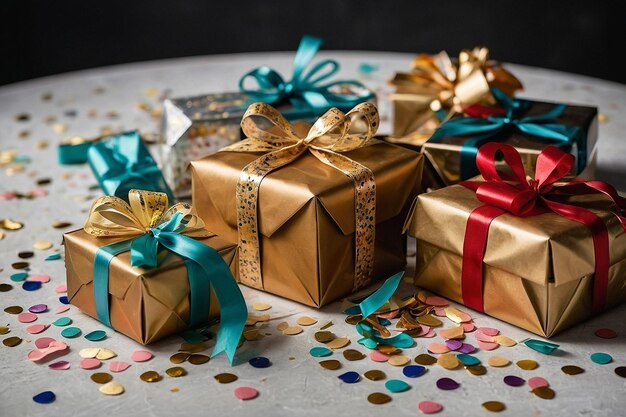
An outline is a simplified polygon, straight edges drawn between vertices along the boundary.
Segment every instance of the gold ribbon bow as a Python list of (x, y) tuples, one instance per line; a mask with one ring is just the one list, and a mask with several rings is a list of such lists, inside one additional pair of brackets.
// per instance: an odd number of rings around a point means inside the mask
[(204, 229), (204, 222), (196, 215), (192, 213), (192, 207), (185, 203), (178, 203), (168, 208), (168, 199), (167, 194), (158, 192), (139, 190), (130, 190), (128, 195), (129, 203), (115, 196), (104, 196), (95, 200), (92, 206), (87, 220), (84, 226), (84, 230), (91, 235), (99, 237), (133, 236), (148, 233), (150, 229), (168, 221), (178, 212), (185, 221), (185, 227), (181, 233), (191, 237), (208, 237), (214, 235)]
[[(391, 96), (391, 100), (414, 102), (416, 107), (416, 114), (397, 114), (394, 134), (399, 135), (413, 134), (422, 139), (427, 139), (439, 125), (457, 112), (463, 111), (461, 107), (480, 103), (492, 105), (496, 102), (490, 92), (490, 86), (495, 86), (509, 95), (513, 95), (515, 91), (522, 88), (520, 81), (500, 65), (488, 60), (489, 50), (483, 47), (470, 50), (465, 49), (460, 52), (457, 62), (453, 62), (445, 50), (435, 55), (421, 54), (414, 59), (411, 73), (397, 73), (390, 83), (398, 89)], [(402, 128), (399, 125), (401, 120), (412, 122)]]
[[(330, 109), (316, 121), (304, 138), (298, 136), (294, 127), (276, 109), (264, 103), (253, 103), (247, 110), (242, 119), (241, 126), (248, 139), (222, 149), (222, 151), (251, 152), (269, 152), (242, 168), (236, 190), (240, 255), (240, 279), (244, 284), (257, 288), (263, 288), (258, 231), (258, 217), (257, 206), (260, 184), (264, 177), (274, 170), (289, 164), (308, 151), (322, 162), (342, 172), (353, 180), (355, 189), (355, 280), (353, 288), (357, 289), (369, 283), (373, 274), (376, 195), (374, 176), (370, 169), (354, 161), (343, 154), (363, 146), (372, 138), (379, 126), (379, 118), (377, 108), (372, 103), (361, 103), (346, 114), (335, 108)], [(273, 125), (271, 129), (264, 129), (256, 121), (261, 118)]]

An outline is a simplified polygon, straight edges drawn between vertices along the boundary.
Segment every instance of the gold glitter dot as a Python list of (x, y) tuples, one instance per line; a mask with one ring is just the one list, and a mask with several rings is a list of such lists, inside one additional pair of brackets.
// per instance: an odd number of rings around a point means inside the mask
[(176, 367), (171, 367), (169, 368), (165, 371), (168, 376), (176, 378), (179, 377), (186, 375), (186, 370), (183, 368), (179, 366), (174, 366)]
[(215, 375), (215, 377), (216, 381), (222, 384), (227, 384), (235, 381), (239, 378), (237, 376), (231, 373), (222, 373)]
[(148, 371), (146, 372), (145, 372), (140, 375), (140, 379), (145, 382), (151, 383), (159, 381), (162, 377), (155, 371)]

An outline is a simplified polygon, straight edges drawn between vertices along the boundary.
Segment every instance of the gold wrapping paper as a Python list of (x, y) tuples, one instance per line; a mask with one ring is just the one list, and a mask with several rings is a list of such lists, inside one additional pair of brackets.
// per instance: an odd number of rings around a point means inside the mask
[[(311, 154), (306, 153), (288, 165), (272, 172), (263, 179), (260, 187), (258, 204), (259, 234), (264, 290), (311, 306), (320, 307), (352, 292), (355, 278), (355, 209), (354, 184), (352, 179), (336, 169), (321, 162)], [(384, 278), (403, 269), (405, 262), (405, 239), (401, 231), (412, 203), (419, 190), (422, 165), (422, 155), (405, 149), (374, 140), (371, 144), (347, 153), (347, 157), (367, 167), (373, 172), (376, 183), (376, 219), (373, 280)], [(209, 229), (232, 242), (238, 242), (236, 199), (235, 188), (242, 169), (262, 153), (232, 152), (222, 152), (191, 163), (194, 207)]]
[[(594, 178), (595, 174), (598, 131), (597, 108), (593, 107), (568, 105), (560, 116), (554, 120), (558, 123), (578, 127), (587, 134), (587, 167), (579, 176), (585, 178)], [(435, 165), (445, 185), (452, 185), (460, 182), (460, 154), (462, 146), (467, 137), (466, 136), (444, 138), (439, 144), (429, 141), (423, 144), (423, 151)], [(512, 145), (517, 149), (527, 170), (534, 172), (537, 158), (541, 151), (549, 144), (559, 145), (555, 141), (526, 134), (516, 130), (512, 130), (493, 136), (494, 141)], [(532, 105), (524, 116), (531, 116), (545, 114), (553, 108), (554, 103), (533, 101)], [(577, 156), (577, 147), (573, 146), (570, 153)], [(569, 177), (575, 177), (576, 163)]]
[[(148, 344), (186, 329), (189, 317), (189, 285), (184, 260), (176, 255), (170, 253), (159, 267), (152, 269), (135, 268), (130, 266), (130, 252), (125, 252), (112, 258), (109, 269), (110, 314), (112, 326), (115, 330), (142, 344)], [(97, 318), (94, 301), (93, 284), (93, 266), (95, 253), (102, 246), (129, 238), (107, 238), (91, 236), (82, 229), (64, 235), (66, 260), (68, 297), (71, 303), (93, 318)], [(217, 249), (236, 276), (237, 264), (236, 246), (216, 236), (196, 240)], [(210, 308), (210, 318), (219, 317), (219, 306), (213, 291), (211, 291)]]
[(390, 97), (393, 103), (394, 109), (393, 142), (420, 147), (427, 140), (442, 122), (462, 110), (463, 106), (478, 104), (492, 105), (496, 103), (490, 92), (490, 86), (495, 86), (508, 95), (513, 95), (515, 91), (523, 89), (520, 80), (497, 63), (488, 59), (489, 52), (486, 47), (461, 50), (458, 58), (453, 61), (445, 50), (435, 55), (421, 54), (415, 58), (410, 73), (397, 73), (389, 83), (397, 88)]
[[(521, 218), (508, 214), (501, 215), (491, 222), (484, 260), (484, 307), (487, 314), (546, 337), (551, 336), (586, 319), (591, 316), (594, 255), (591, 234), (586, 226), (551, 213)], [(417, 238), (416, 285), (461, 303), (461, 270), (463, 245), (466, 223), (472, 210), (482, 204), (476, 198), (474, 192), (459, 184), (419, 196), (409, 233)], [(626, 237), (614, 215), (603, 209), (607, 204), (592, 197), (579, 197), (590, 204), (585, 205), (601, 217), (608, 227), (610, 243), (610, 261), (607, 308), (614, 306), (626, 299)]]

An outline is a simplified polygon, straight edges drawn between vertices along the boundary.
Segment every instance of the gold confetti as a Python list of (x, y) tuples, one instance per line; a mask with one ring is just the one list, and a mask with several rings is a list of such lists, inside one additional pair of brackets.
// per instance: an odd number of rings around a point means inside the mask
[(14, 231), (23, 228), (24, 224), (19, 222), (6, 218), (8, 219), (4, 219), (0, 220), (0, 228), (5, 229), (3, 230)]
[(20, 113), (15, 116), (15, 120), (18, 122), (25, 122), (29, 121), (31, 117), (30, 116), (28, 113)]
[(277, 330), (282, 331), (289, 327), (289, 326), (288, 322), (281, 322), (276, 326)]
[(321, 366), (325, 369), (332, 370), (336, 370), (340, 368), (341, 364), (338, 360), (334, 360), (330, 359), (332, 360), (324, 360), (319, 362), (320, 366)]
[(161, 377), (156, 371), (148, 371), (146, 372), (145, 372), (140, 375), (140, 379), (145, 382), (151, 383), (159, 381)]
[(47, 140), (40, 140), (35, 143), (35, 147), (38, 149), (46, 149), (49, 145), (49, 141)]
[(563, 372), (568, 375), (576, 375), (580, 374), (584, 372), (584, 369), (580, 367), (573, 365), (566, 365), (561, 368), (562, 372)]
[(53, 228), (57, 229), (61, 229), (66, 228), (72, 225), (72, 223), (71, 222), (61, 221), (55, 221), (52, 225)]
[(186, 370), (183, 368), (179, 366), (174, 366), (176, 367), (171, 367), (169, 368), (165, 371), (168, 376), (174, 378), (181, 377), (185, 375), (186, 375)]
[(314, 334), (315, 341), (322, 343), (326, 343), (331, 341), (335, 339), (337, 336), (333, 333), (329, 331), (319, 331)]
[(257, 315), (249, 314), (246, 322), (246, 326), (250, 326), (254, 325), (259, 322), (265, 322), (270, 320), (270, 318), (269, 314), (259, 315)]
[(348, 349), (344, 351), (343, 350), (343, 355), (346, 360), (350, 361), (354, 361), (363, 359), (367, 356), (361, 352), (357, 350), (352, 349)]
[(482, 404), (483, 407), (487, 410), (491, 412), (499, 412), (503, 411), (506, 407), (505, 407), (504, 403), (497, 401), (487, 401)]
[(447, 339), (462, 339), (465, 337), (464, 334), (464, 330), (462, 326), (456, 326), (456, 327), (445, 329), (440, 330), (439, 335), (444, 338)]
[(105, 384), (111, 381), (112, 381), (113, 378), (111, 374), (104, 372), (98, 372), (91, 375), (90, 378), (93, 382), (100, 384)]
[(401, 350), (400, 349), (390, 345), (383, 345), (381, 344), (376, 347), (377, 350), (387, 355), (395, 355), (401, 352)]
[(180, 391), (180, 389), (176, 387), (174, 387), (170, 389), (170, 392), (175, 393)]
[(458, 359), (455, 354), (447, 353), (440, 355), (438, 359), (437, 360), (437, 364), (444, 368), (450, 370), (455, 369), (460, 366), (460, 362)]
[(100, 360), (105, 360), (113, 358), (117, 356), (117, 354), (111, 350), (104, 348), (100, 348), (97, 353), (95, 357), (96, 358)]
[(410, 362), (411, 359), (407, 356), (403, 355), (394, 355), (390, 356), (387, 362), (392, 365), (395, 366), (403, 366)]
[(391, 401), (391, 397), (388, 395), (383, 393), (377, 392), (373, 392), (375, 393), (370, 394), (367, 398), (370, 403), (378, 405), (387, 403)]
[(123, 385), (115, 381), (113, 381), (101, 386), (99, 389), (100, 392), (105, 395), (113, 395), (111, 396), (119, 395), (123, 393), (124, 393), (124, 389)]
[(239, 378), (237, 376), (231, 373), (222, 373), (215, 375), (215, 377), (216, 381), (222, 384), (227, 384), (235, 381)]
[(28, 130), (23, 130), (19, 132), (18, 133), (18, 138), (23, 139), (28, 138), (30, 135), (30, 131)]
[(437, 358), (434, 357), (428, 354), (421, 354), (414, 358), (415, 362), (420, 365), (432, 365), (437, 362)]
[(58, 134), (64, 133), (67, 131), (68, 127), (66, 124), (62, 123), (55, 123), (52, 128), (55, 133), (60, 133)]
[(295, 335), (299, 334), (303, 332), (303, 329), (299, 326), (290, 326), (283, 330), (283, 334), (288, 335)]
[(79, 351), (79, 356), (82, 358), (95, 358), (98, 353), (100, 350), (100, 348), (84, 348)]
[(12, 290), (12, 285), (5, 283), (1, 283), (0, 286), (0, 292), (6, 292)]
[(321, 325), (320, 330), (325, 330), (333, 325), (333, 323), (334, 322), (330, 321), (328, 322), (322, 326)]
[(425, 315), (417, 318), (417, 321), (421, 324), (431, 327), (437, 327), (443, 325), (442, 321), (433, 316), (429, 314)]
[(508, 359), (500, 356), (493, 356), (488, 359), (488, 362), (489, 366), (496, 367), (502, 367), (507, 366), (512, 362)]
[(555, 393), (551, 388), (544, 386), (540, 387), (538, 387), (533, 389), (531, 392), (537, 396), (543, 399), (552, 399), (555, 397)]
[(465, 369), (473, 375), (478, 376), (486, 374), (487, 370), (486, 369), (483, 365), (479, 364), (475, 365), (471, 365), (465, 366)]
[(0, 335), (2, 335), (6, 334), (10, 332), (10, 328), (7, 326), (0, 326)]
[(502, 346), (509, 347), (516, 346), (517, 342), (510, 338), (506, 336), (502, 335), (495, 335), (497, 336), (493, 336), (493, 340), (497, 343)]
[(313, 325), (317, 323), (317, 320), (307, 316), (300, 316), (296, 321), (297, 324), (301, 326), (308, 326)]
[(262, 302), (257, 302), (251, 305), (254, 310), (260, 311), (264, 311), (269, 310), (272, 306), (266, 303)]
[(19, 314), (23, 312), (23, 308), (20, 306), (9, 306), (4, 309), (5, 312), (9, 314), (13, 314), (14, 315)]
[(534, 360), (528, 359), (524, 359), (526, 360), (521, 360), (516, 362), (517, 366), (524, 370), (532, 370), (537, 368), (538, 367), (538, 363)]
[(28, 268), (29, 267), (29, 263), (27, 262), (16, 262), (11, 264), (13, 269), (19, 270)]
[(470, 316), (466, 313), (454, 307), (446, 307), (444, 310), (447, 317), (451, 320), (457, 323), (460, 323), (467, 322), (471, 321), (471, 316)]
[(14, 337), (10, 337), (3, 340), (3, 344), (8, 347), (14, 347), (19, 345), (22, 341), (23, 340), (19, 337), (15, 336)]
[(33, 245), (34, 248), (40, 250), (45, 250), (50, 249), (53, 245), (53, 243), (51, 241), (47, 240), (37, 240)]
[(177, 353), (169, 357), (170, 362), (174, 363), (175, 364), (179, 364), (184, 362), (189, 358), (190, 354), (186, 353)]
[(362, 315), (358, 314), (360, 315), (351, 315), (346, 317), (345, 322), (351, 325), (355, 325), (363, 319)]
[(327, 343), (326, 342), (326, 346), (331, 349), (335, 350), (336, 349), (340, 349), (346, 346), (351, 342), (349, 338), (347, 337), (339, 337)]
[(198, 354), (193, 354), (188, 357), (188, 362), (194, 365), (200, 365), (206, 363), (210, 360), (210, 357), (206, 355)]
[(260, 333), (258, 329), (253, 329), (251, 330), (247, 330), (243, 332), (243, 336), (245, 340), (250, 341), (256, 341), (261, 340), (264, 336)]
[(371, 371), (367, 371), (362, 375), (366, 378), (372, 381), (376, 381), (385, 379), (386, 375), (383, 371), (379, 370), (369, 370)]
[(289, 355), (288, 360), (292, 361), (290, 360), (294, 360), (297, 359), (293, 356), (290, 356)]

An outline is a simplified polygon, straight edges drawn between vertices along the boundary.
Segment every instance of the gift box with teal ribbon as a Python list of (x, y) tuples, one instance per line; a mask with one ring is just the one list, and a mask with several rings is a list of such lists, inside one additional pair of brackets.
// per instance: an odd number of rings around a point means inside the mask
[(434, 164), (439, 175), (448, 186), (478, 175), (475, 159), (479, 147), (489, 142), (500, 142), (514, 146), (522, 157), (524, 165), (528, 171), (534, 171), (538, 154), (548, 145), (554, 145), (575, 156), (575, 162), (569, 177), (578, 176), (591, 179), (595, 172), (598, 129), (597, 108), (593, 107), (558, 103), (553, 103), (508, 97), (496, 88), (491, 90), (498, 101), (499, 107), (472, 106), (465, 108), (465, 115), (458, 115), (443, 124), (424, 145), (424, 152)]
[(71, 303), (109, 327), (143, 344), (151, 343), (169, 335), (207, 324), (219, 317), (220, 323), (213, 355), (225, 351), (231, 363), (240, 340), (247, 316), (245, 301), (233, 277), (237, 267), (237, 247), (205, 230), (204, 225), (188, 204), (178, 203), (169, 208), (166, 194), (146, 191), (130, 190), (127, 202), (115, 196), (104, 196), (95, 201), (83, 228), (64, 235), (66, 258), (68, 298)]
[(161, 136), (161, 159), (164, 176), (176, 196), (183, 197), (189, 196), (191, 191), (191, 177), (187, 169), (190, 161), (197, 160), (241, 139), (240, 121), (249, 105), (254, 102), (263, 102), (273, 105), (290, 121), (303, 121), (312, 122), (333, 107), (348, 111), (361, 102), (375, 100), (375, 94), (358, 81), (347, 79), (327, 81), (339, 72), (339, 62), (327, 58), (314, 63), (314, 58), (322, 43), (321, 39), (311, 36), (304, 36), (297, 50), (290, 79), (283, 76), (274, 69), (264, 66), (252, 70), (241, 77), (239, 83), (239, 91), (215, 93), (164, 100)]

